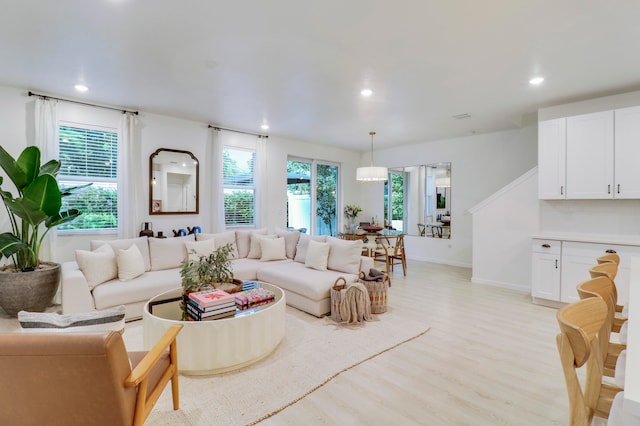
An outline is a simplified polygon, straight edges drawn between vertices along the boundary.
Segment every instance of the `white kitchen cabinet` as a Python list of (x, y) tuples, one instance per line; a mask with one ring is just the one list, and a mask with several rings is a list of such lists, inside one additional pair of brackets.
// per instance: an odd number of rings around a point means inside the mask
[(561, 118), (552, 120), (540, 121), (538, 127), (538, 165), (539, 169), (538, 178), (538, 185), (539, 199), (565, 199), (565, 192), (566, 160), (566, 118)]
[(547, 300), (560, 300), (560, 265), (561, 245), (560, 241), (534, 239), (532, 246), (532, 296), (534, 300), (539, 298)]
[(640, 157), (640, 107), (629, 107), (631, 108), (618, 109), (614, 111), (615, 127), (615, 159), (614, 198), (623, 199), (640, 199), (640, 169), (636, 162)]
[(614, 171), (614, 111), (604, 111), (595, 113), (574, 116), (566, 118), (566, 199), (613, 199)]
[[(597, 264), (597, 258), (611, 252), (617, 253), (620, 257), (620, 263), (615, 281), (618, 294), (618, 304), (625, 305), (628, 301), (630, 277), (630, 265), (632, 257), (640, 257), (640, 245), (612, 244), (597, 242), (590, 242), (532, 239), (532, 298), (534, 303), (553, 306), (557, 306), (558, 302), (571, 303), (580, 300), (576, 289), (577, 285), (591, 278), (589, 271), (591, 267)], [(557, 258), (559, 269), (555, 268)]]

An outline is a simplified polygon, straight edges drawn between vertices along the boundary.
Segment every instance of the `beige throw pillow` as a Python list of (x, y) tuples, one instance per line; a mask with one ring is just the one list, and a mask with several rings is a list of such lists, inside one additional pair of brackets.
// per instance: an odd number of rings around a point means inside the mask
[(185, 242), (186, 249), (188, 254), (188, 260), (198, 260), (202, 256), (208, 256), (216, 250), (215, 243), (215, 239), (210, 239), (202, 241), (195, 241)]
[(251, 244), (251, 234), (263, 235), (267, 234), (267, 228), (262, 228), (257, 230), (236, 230), (236, 242), (238, 253), (238, 258), (247, 258), (250, 250)]
[(285, 238), (260, 238), (261, 252), (261, 256), (260, 260), (262, 261), (283, 260), (287, 259), (285, 245)]
[(296, 252), (294, 260), (301, 263), (305, 263), (309, 241), (313, 240), (319, 242), (326, 242), (327, 237), (323, 235), (321, 236), (311, 236), (302, 232), (299, 237), (298, 243), (296, 248)]
[(358, 275), (360, 267), (360, 259), (362, 252), (363, 240), (344, 240), (333, 237), (328, 237), (327, 241), (330, 246), (330, 250), (328, 260), (328, 269)]
[(125, 250), (119, 249), (117, 257), (118, 273), (118, 277), (120, 281), (129, 281), (141, 275), (145, 272), (144, 260), (137, 245), (133, 244), (131, 247)]
[(114, 279), (118, 277), (118, 271), (117, 267), (116, 256), (110, 245), (105, 244), (92, 251), (80, 250), (76, 250), (76, 260), (80, 269), (83, 273), (87, 281), (89, 288), (92, 289), (96, 286), (104, 282)]
[(308, 247), (305, 260), (305, 266), (311, 268), (318, 270), (323, 271), (327, 270), (327, 266), (330, 247), (329, 243), (325, 243), (309, 240)]
[(262, 256), (262, 252), (260, 242), (261, 238), (267, 238), (272, 239), (276, 238), (276, 235), (264, 235), (256, 234), (252, 233), (251, 238), (251, 246), (247, 258), (252, 259), (260, 259)]
[(280, 229), (276, 229), (276, 235), (285, 239), (286, 256), (290, 259), (294, 259), (296, 252), (296, 248), (301, 232), (296, 230), (292, 231)]
[(185, 243), (195, 241), (194, 235), (187, 235), (187, 236), (167, 238), (154, 238), (152, 237), (148, 239), (152, 270), (154, 271), (178, 268), (187, 257), (187, 251)]
[(145, 271), (151, 270), (151, 264), (149, 252), (148, 237), (139, 237), (139, 238), (107, 240), (90, 240), (90, 249), (93, 250), (105, 244), (109, 244), (117, 256), (117, 254), (119, 249), (128, 249), (132, 244), (136, 244), (143, 258), (145, 267)]

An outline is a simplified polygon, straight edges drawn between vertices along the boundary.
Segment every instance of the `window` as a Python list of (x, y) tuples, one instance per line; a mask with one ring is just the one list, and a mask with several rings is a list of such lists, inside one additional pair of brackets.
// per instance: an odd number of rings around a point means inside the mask
[(405, 192), (405, 187), (406, 173), (401, 171), (390, 171), (388, 180), (384, 184), (384, 194), (385, 212), (384, 210), (385, 225), (389, 226), (390, 225), (397, 230), (404, 230), (405, 213), (406, 207)]
[(117, 168), (118, 134), (116, 129), (104, 129), (80, 126), (76, 124), (72, 126), (59, 125), (59, 152), (61, 164), (61, 168), (58, 174), (58, 179), (61, 189), (84, 185), (91, 182), (91, 186), (63, 199), (63, 210), (72, 209), (77, 209), (82, 212), (81, 216), (71, 222), (57, 227), (62, 231), (87, 230), (116, 230), (118, 226), (117, 207)]
[(255, 168), (256, 152), (252, 150), (225, 147), (223, 153), (224, 158), (223, 163), (224, 193), (225, 221), (225, 225), (229, 226), (242, 225), (255, 225)]
[[(338, 218), (337, 211), (339, 166), (334, 164), (322, 163), (315, 160), (303, 160), (289, 159), (287, 166), (287, 226), (298, 229), (303, 228), (311, 231), (313, 228), (315, 235), (336, 235), (338, 231), (337, 224)], [(315, 212), (314, 216), (310, 212)]]

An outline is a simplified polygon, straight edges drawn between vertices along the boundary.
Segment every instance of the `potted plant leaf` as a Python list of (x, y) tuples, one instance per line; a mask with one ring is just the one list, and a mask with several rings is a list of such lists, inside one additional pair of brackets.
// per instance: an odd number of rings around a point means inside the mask
[(16, 160), (0, 145), (0, 166), (15, 187), (17, 195), (1, 187), (5, 179), (0, 175), (0, 194), (8, 214), (11, 231), (0, 234), (0, 254), (10, 260), (12, 264), (0, 268), (0, 305), (10, 316), (16, 316), (20, 310), (35, 311), (44, 311), (51, 302), (57, 290), (60, 276), (60, 265), (52, 262), (44, 262), (40, 260), (39, 255), (42, 242), (48, 231), (59, 225), (72, 221), (81, 214), (77, 209), (62, 211), (62, 197), (81, 187), (60, 190), (56, 177), (61, 165), (60, 161), (53, 160), (41, 165), (41, 154), (39, 148), (32, 146), (25, 148)]
[(186, 259), (181, 263), (180, 276), (182, 277), (183, 311), (183, 315), (186, 315), (185, 306), (189, 293), (214, 288), (218, 288), (230, 293), (240, 291), (242, 287), (242, 281), (234, 278), (231, 260), (231, 255), (233, 248), (232, 243), (227, 243), (226, 245), (219, 247), (207, 256), (199, 256), (195, 259)]

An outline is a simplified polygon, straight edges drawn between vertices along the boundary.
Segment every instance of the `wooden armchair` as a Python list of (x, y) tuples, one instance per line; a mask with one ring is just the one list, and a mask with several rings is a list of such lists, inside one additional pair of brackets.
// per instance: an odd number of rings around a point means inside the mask
[(0, 400), (5, 409), (0, 409), (0, 424), (31, 425), (84, 425), (93, 424), (116, 425), (142, 425), (167, 384), (172, 381), (173, 409), (179, 409), (176, 337), (183, 325), (177, 325), (170, 328), (149, 352), (137, 353), (127, 353), (122, 337), (119, 332), (98, 333), (0, 334)]

